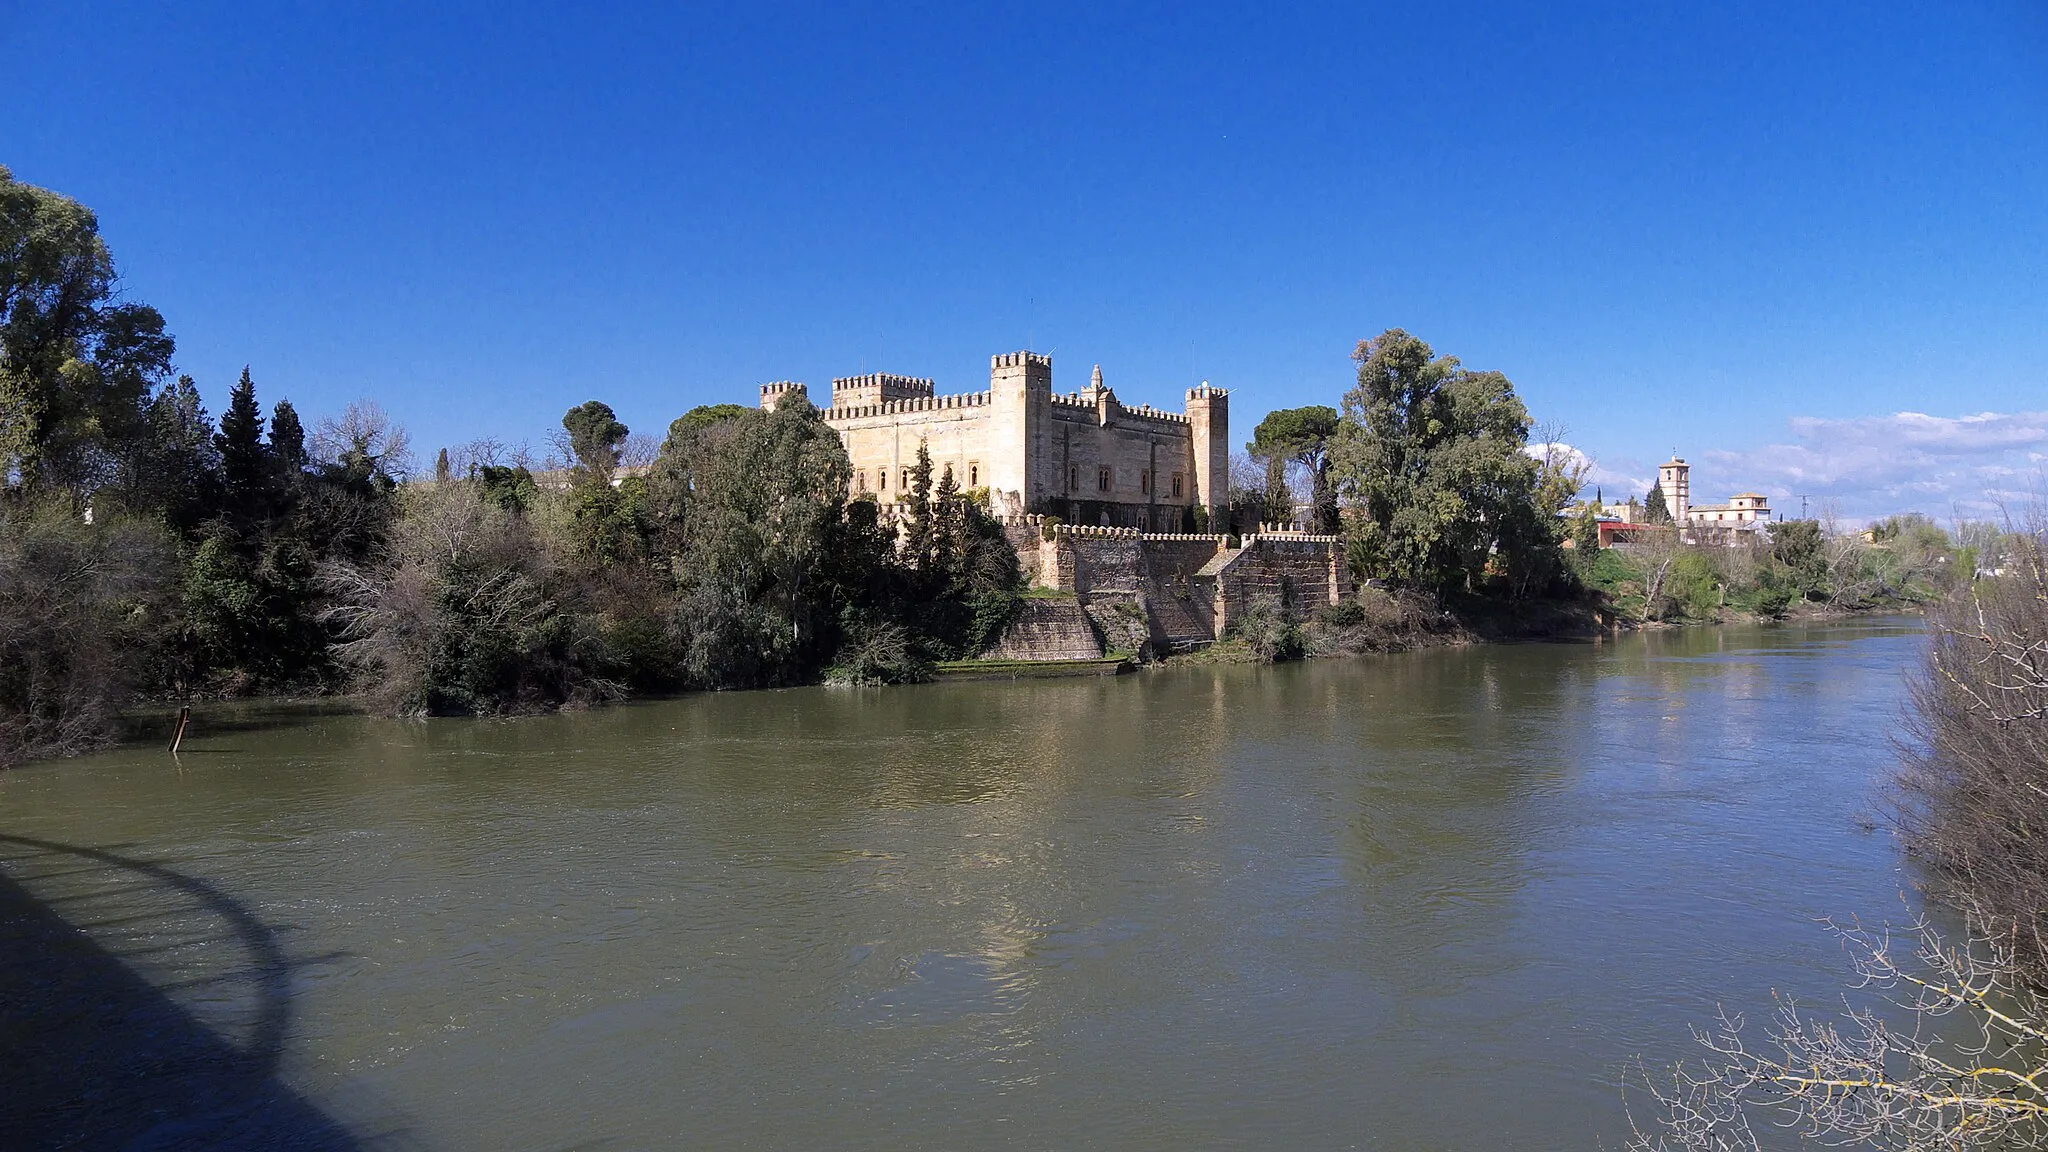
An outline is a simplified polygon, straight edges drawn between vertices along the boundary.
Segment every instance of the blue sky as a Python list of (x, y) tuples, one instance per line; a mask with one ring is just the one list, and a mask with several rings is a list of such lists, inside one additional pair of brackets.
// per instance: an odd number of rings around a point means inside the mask
[(1643, 481), (1673, 448), (1693, 460), (1702, 499), (1743, 488), (1836, 501), (1850, 516), (1917, 508), (1936, 514), (2031, 484), (2048, 454), (2048, 11), (2038, 0), (1973, 3), (1349, 5), (1276, 11), (1182, 5), (679, 6), (597, 17), (570, 5), (132, 5), (0, 0), (1, 164), (96, 208), (132, 296), (162, 308), (215, 410), (245, 362), (263, 394), (316, 414), (368, 395), (396, 413), (424, 449), (483, 436), (540, 443), (569, 405), (601, 397), (637, 430), (656, 432), (692, 404), (751, 400), (758, 381), (884, 370), (934, 376), (949, 390), (984, 386), (989, 354), (1027, 346), (1054, 354), (1057, 388), (1079, 387), (1095, 362), (1127, 401), (1170, 404), (1197, 378), (1230, 388), (1239, 441), (1268, 408), (1338, 401), (1356, 341), (1396, 325), (1515, 381), (1532, 411), (1597, 461), (1609, 492)]

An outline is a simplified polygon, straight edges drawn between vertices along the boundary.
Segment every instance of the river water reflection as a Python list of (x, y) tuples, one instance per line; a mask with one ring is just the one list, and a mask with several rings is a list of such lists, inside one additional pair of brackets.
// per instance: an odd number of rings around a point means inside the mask
[[(262, 1034), (273, 1050), (242, 1101), (207, 1105), (240, 1124), (256, 1108), (312, 1145), (443, 1149), (684, 1148), (1547, 1148), (1616, 1146), (1625, 1127), (1617, 1074), (1631, 1055), (1668, 1062), (1718, 999), (1758, 1006), (1774, 988), (1827, 999), (1837, 986), (1839, 953), (1813, 916), (1900, 918), (1907, 876), (1893, 838), (1871, 828), (1920, 631), (1909, 621), (1705, 629), (1590, 644), (1494, 647), (1276, 667), (1168, 670), (1115, 679), (706, 695), (553, 719), (395, 723), (343, 716), (191, 737), (179, 764), (152, 747), (0, 775), (0, 855), (18, 928), (29, 904), (83, 927), (98, 962), (158, 989), (193, 1034), (243, 1052)], [(17, 1061), (104, 988), (42, 981), (32, 948), (0, 952)], [(64, 1052), (83, 1071), (152, 1066), (151, 1043), (94, 1026)], [(0, 1112), (16, 1134), (67, 1131), (79, 1102), (58, 1082)], [(138, 1111), (120, 1136), (161, 1147), (191, 1119), (103, 1092), (97, 1107)]]

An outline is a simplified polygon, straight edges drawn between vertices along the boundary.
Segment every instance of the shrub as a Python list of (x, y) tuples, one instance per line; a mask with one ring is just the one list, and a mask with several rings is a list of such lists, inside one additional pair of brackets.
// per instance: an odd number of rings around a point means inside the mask
[(0, 768), (32, 759), (86, 752), (110, 744), (118, 732), (118, 713), (126, 703), (162, 616), (155, 602), (171, 552), (160, 531), (132, 520), (89, 525), (62, 500), (34, 506), (0, 504)]
[(1280, 598), (1269, 595), (1253, 597), (1231, 630), (1247, 644), (1259, 659), (1269, 663), (1300, 658), (1306, 654), (1307, 647), (1302, 630), (1291, 618)]

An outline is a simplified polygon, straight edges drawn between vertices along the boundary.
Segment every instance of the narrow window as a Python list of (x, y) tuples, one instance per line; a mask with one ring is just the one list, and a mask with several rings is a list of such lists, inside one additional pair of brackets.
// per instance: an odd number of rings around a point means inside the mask
[(968, 488), (979, 487), (978, 474), (978, 462), (970, 462), (968, 469), (969, 480), (968, 481)]
[(1150, 495), (1150, 474), (1149, 470), (1141, 470), (1139, 474), (1140, 482), (1140, 490), (1141, 494)]
[(868, 491), (867, 478), (867, 474), (864, 469), (857, 472), (857, 490), (863, 492)]
[(1070, 466), (1068, 481), (1068, 491), (1079, 491), (1078, 472), (1078, 466)]
[(1098, 475), (1098, 491), (1107, 492), (1111, 490), (1112, 484), (1112, 468), (1104, 466), (1099, 468)]
[(1172, 488), (1172, 496), (1179, 499), (1183, 494), (1183, 473), (1174, 473), (1171, 480)]
[(887, 468), (882, 468), (877, 471), (878, 490), (883, 491), (887, 491)]

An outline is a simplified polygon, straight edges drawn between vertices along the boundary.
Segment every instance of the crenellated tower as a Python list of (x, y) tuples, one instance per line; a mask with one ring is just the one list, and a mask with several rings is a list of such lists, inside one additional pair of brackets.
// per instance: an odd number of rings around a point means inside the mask
[(765, 410), (773, 411), (786, 399), (791, 396), (800, 397), (808, 401), (806, 385), (800, 382), (784, 381), (777, 381), (760, 384), (760, 407)]
[(1050, 356), (1026, 351), (992, 355), (989, 444), (1003, 446), (1002, 451), (991, 452), (989, 484), (992, 494), (1014, 494), (1021, 511), (1037, 511), (1049, 496), (1048, 417), (1051, 404), (1052, 369)]
[(1228, 514), (1229, 492), (1229, 461), (1228, 392), (1204, 382), (1187, 392), (1186, 410), (1191, 426), (1191, 450), (1193, 454), (1197, 505), (1208, 509), (1211, 525), (1223, 523)]

